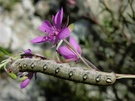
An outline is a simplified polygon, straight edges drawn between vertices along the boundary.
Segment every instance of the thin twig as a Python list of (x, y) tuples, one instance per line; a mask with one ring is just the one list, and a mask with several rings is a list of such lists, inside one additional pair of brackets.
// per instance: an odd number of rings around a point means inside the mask
[(87, 64), (87, 63), (81, 56), (74, 48), (74, 46), (73, 48), (67, 40), (64, 40), (64, 41), (76, 54), (82, 61), (88, 68), (89, 66), (89, 69), (92, 69), (92, 67)]
[(116, 79), (120, 79), (127, 78), (135, 78), (135, 75), (127, 74), (114, 74), (116, 75)]

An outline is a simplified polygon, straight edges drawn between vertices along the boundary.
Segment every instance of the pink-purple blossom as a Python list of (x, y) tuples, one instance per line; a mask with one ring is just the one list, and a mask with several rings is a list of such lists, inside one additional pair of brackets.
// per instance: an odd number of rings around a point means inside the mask
[(62, 40), (66, 38), (70, 35), (70, 31), (68, 27), (67, 26), (63, 27), (62, 28), (63, 13), (63, 8), (60, 8), (62, 9), (58, 11), (56, 15), (52, 17), (52, 23), (53, 21), (52, 25), (50, 22), (51, 21), (45, 20), (39, 28), (39, 30), (46, 33), (47, 34), (43, 36), (39, 36), (32, 40), (31, 41), (31, 42), (36, 43), (40, 43), (50, 41), (50, 42), (54, 42), (55, 45), (59, 40)]
[(26, 55), (29, 55), (24, 57), (26, 58), (32, 58), (32, 56), (30, 56), (32, 53), (33, 52), (29, 49), (28, 48), (25, 52)]
[(32, 53), (31, 49), (27, 49), (25, 52), (25, 54), (32, 54)]
[(27, 79), (21, 82), (20, 87), (22, 89), (26, 87), (30, 82), (32, 78), (34, 73), (30, 72), (29, 71), (27, 76), (28, 78)]
[[(22, 89), (26, 87), (30, 82), (34, 74), (33, 72), (28, 72), (28, 74), (24, 76), (27, 76), (28, 78), (22, 81), (20, 85), (21, 90)], [(32, 54), (32, 51), (29, 49), (28, 48), (25, 52), (25, 54)], [(24, 58), (33, 58), (31, 56), (27, 56)]]
[[(70, 60), (71, 61), (75, 61), (79, 59), (79, 58), (73, 50), (68, 46), (61, 46), (58, 48), (58, 52), (66, 59)], [(72, 46), (72, 48), (73, 46), (75, 50), (81, 55), (81, 49), (79, 45), (76, 40), (72, 37), (71, 36), (69, 42)]]

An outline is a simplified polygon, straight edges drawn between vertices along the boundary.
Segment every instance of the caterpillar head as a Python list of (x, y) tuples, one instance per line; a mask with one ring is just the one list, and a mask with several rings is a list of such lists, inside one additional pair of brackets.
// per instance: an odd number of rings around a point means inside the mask
[(17, 69), (12, 70), (12, 68), (8, 68), (6, 71), (11, 78), (15, 80), (19, 80), (17, 81), (21, 82), (27, 79), (29, 77), (25, 76), (28, 74), (24, 72), (22, 73), (15, 71)]

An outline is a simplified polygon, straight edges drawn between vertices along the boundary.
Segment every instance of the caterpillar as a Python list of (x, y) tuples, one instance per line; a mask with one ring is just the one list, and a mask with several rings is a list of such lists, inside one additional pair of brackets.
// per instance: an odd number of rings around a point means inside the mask
[(100, 86), (101, 85), (103, 86), (108, 85), (112, 85), (116, 80), (116, 76), (114, 72), (108, 73), (94, 70), (85, 69), (78, 67), (72, 67), (68, 64), (64, 63), (58, 63), (53, 60), (49, 60), (38, 58), (22, 58), (17, 60), (12, 64), (11, 68), (14, 74), (15, 73), (28, 71), (26, 72), (39, 72), (50, 75), (54, 76), (59, 78), (68, 80), (82, 83), (87, 84), (96, 85)]

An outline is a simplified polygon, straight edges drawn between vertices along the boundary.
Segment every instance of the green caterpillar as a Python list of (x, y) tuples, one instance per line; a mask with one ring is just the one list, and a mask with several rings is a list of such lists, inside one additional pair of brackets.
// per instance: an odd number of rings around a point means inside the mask
[(116, 77), (115, 73), (111, 72), (113, 73), (109, 73), (93, 70), (85, 69), (77, 67), (70, 67), (70, 65), (63, 63), (56, 63), (55, 61), (51, 60), (42, 59), (38, 58), (21, 58), (23, 59), (19, 59), (15, 61), (12, 65), (12, 72), (16, 74), (16, 73), (21, 72), (27, 71), (28, 72), (40, 72), (45, 74), (52, 75), (56, 77), (72, 81), (88, 84), (95, 85), (111, 85), (116, 81)]

